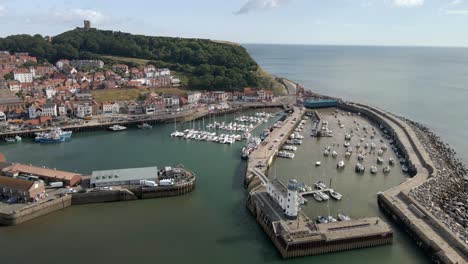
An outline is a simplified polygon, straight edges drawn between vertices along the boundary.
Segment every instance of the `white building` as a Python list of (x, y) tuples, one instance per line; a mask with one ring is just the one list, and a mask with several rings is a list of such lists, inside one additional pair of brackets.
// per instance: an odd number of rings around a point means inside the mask
[(66, 116), (67, 114), (66, 106), (62, 104), (63, 105), (60, 105), (56, 108), (58, 108), (58, 115), (64, 117), (62, 116)]
[(14, 80), (18, 81), (21, 83), (29, 83), (33, 82), (33, 73), (32, 73), (25, 69), (22, 70), (14, 71)]
[(201, 97), (201, 93), (199, 92), (189, 92), (188, 95), (188, 103), (191, 104), (196, 104), (200, 101)]
[(56, 67), (61, 70), (66, 66), (70, 65), (69, 64), (69, 61), (67, 60), (60, 60), (56, 63)]
[(93, 171), (91, 176), (90, 183), (92, 187), (106, 187), (110, 186), (133, 185), (140, 185), (140, 181), (158, 181), (158, 167), (147, 167), (145, 168), (135, 168), (129, 169), (111, 170), (97, 171)]
[(276, 201), (276, 202), (284, 211), (287, 218), (293, 219), (297, 218), (299, 210), (299, 204), (298, 185), (297, 181), (294, 179), (289, 180), (287, 187), (282, 184), (278, 181), (269, 181), (267, 185), (267, 189), (268, 193), (272, 199)]
[(119, 104), (115, 103), (103, 103), (102, 106), (102, 114), (105, 115), (109, 115), (118, 114), (120, 109), (120, 108)]
[(55, 96), (57, 92), (55, 88), (49, 87), (48, 86), (45, 90), (46, 97), (47, 99), (51, 99)]
[(0, 111), (0, 122), (6, 122), (7, 118), (6, 120), (6, 114), (4, 112)]
[(31, 105), (28, 109), (28, 114), (30, 119), (33, 119), (37, 118), (38, 114), (37, 116), (37, 107), (36, 109), (35, 105)]
[(179, 98), (180, 97), (174, 96), (164, 96), (164, 102), (167, 108), (168, 107), (178, 107), (180, 105)]
[(83, 104), (80, 104), (76, 105), (75, 114), (78, 118), (84, 118), (87, 116), (92, 116), (92, 110), (93, 110), (91, 105), (87, 103)]
[(158, 72), (159, 72), (159, 76), (170, 76), (171, 73), (169, 69), (165, 68), (161, 69), (159, 69)]
[(42, 111), (41, 116), (46, 116), (57, 117), (57, 107), (55, 103), (46, 103), (48, 104), (44, 104), (41, 109)]
[(9, 87), (10, 91), (17, 93), (18, 92), (21, 90), (21, 84), (18, 82), (11, 82), (10, 84), (9, 82)]
[(156, 108), (154, 104), (148, 104), (144, 106), (144, 113), (147, 115), (151, 115), (155, 114), (156, 110)]

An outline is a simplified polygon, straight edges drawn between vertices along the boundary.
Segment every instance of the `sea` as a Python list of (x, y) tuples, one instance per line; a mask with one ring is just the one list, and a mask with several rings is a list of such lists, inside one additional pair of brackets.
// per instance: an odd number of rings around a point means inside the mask
[(430, 128), (453, 147), (462, 159), (468, 162), (468, 124), (466, 103), (468, 103), (468, 48), (420, 47), (351, 46), (280, 45), (247, 44), (243, 45), (264, 70), (274, 75), (290, 79), (317, 93), (339, 97), (348, 100), (365, 103), (382, 108), (395, 114), (409, 118)]
[[(392, 245), (286, 260), (282, 259), (271, 242), (245, 207), (247, 193), (244, 187), (245, 162), (240, 159), (242, 144), (225, 145), (172, 138), (168, 135), (176, 129), (202, 128), (213, 119), (204, 119), (183, 124), (160, 124), (149, 130), (128, 129), (122, 132), (99, 131), (74, 134), (70, 142), (42, 146), (26, 139), (17, 144), (0, 144), (0, 151), (10, 161), (78, 172), (87, 175), (96, 170), (152, 166), (175, 166), (182, 164), (196, 174), (197, 186), (193, 192), (184, 196), (114, 203), (74, 206), (16, 226), (0, 227), (0, 250), (2, 258), (12, 263), (115, 263), (279, 263), (412, 263), (429, 263), (429, 259), (402, 229), (380, 212), (376, 204), (376, 193), (391, 187), (406, 179), (398, 174), (359, 177), (351, 172), (336, 175), (336, 168), (327, 170), (325, 162), (317, 175), (311, 168), (311, 158), (317, 159), (319, 148), (312, 145), (302, 147), (294, 161), (281, 160), (275, 163), (274, 176), (285, 181), (293, 177), (298, 177), (305, 181), (334, 178), (334, 183), (345, 196), (344, 202), (318, 207), (310, 201), (304, 211), (316, 214), (326, 211), (345, 212), (354, 217), (380, 216), (394, 229), (394, 241)], [(397, 114), (405, 116), (427, 125), (444, 138), (466, 158), (468, 146), (463, 137), (468, 126), (465, 116), (464, 103), (468, 96), (468, 53), (467, 49), (306, 46), (244, 45), (252, 56), (270, 73), (291, 79), (317, 92), (375, 105)], [(217, 121), (231, 122), (236, 115), (217, 116)], [(270, 120), (270, 124), (282, 117), (279, 115)], [(251, 111), (240, 114), (255, 114)], [(260, 126), (255, 133), (262, 132)]]

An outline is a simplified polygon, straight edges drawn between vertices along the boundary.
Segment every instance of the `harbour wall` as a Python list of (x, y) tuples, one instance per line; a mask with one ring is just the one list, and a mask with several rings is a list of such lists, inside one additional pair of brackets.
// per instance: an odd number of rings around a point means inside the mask
[[(210, 113), (207, 109), (198, 109), (172, 115), (164, 115), (144, 116), (147, 118), (136, 120), (119, 121), (100, 123), (92, 123), (81, 125), (73, 125), (61, 126), (62, 129), (76, 133), (83, 132), (88, 132), (92, 131), (105, 130), (114, 125), (118, 125), (131, 127), (135, 127), (143, 122), (153, 125), (164, 123), (179, 122), (187, 122), (201, 118), (210, 115), (221, 115), (238, 112), (249, 109), (268, 108), (287, 108), (286, 106), (280, 103), (250, 103), (240, 104), (241, 103), (230, 109), (213, 112)], [(5, 138), (17, 136), (33, 138), (36, 133), (48, 131), (50, 129), (47, 128), (43, 129), (37, 129), (14, 131), (0, 133), (0, 140), (4, 140)]]
[(458, 237), (414, 199), (409, 196), (409, 191), (418, 186), (430, 178), (437, 176), (437, 172), (433, 163), (428, 154), (411, 128), (401, 120), (379, 109), (361, 104), (347, 103), (341, 101), (338, 106), (341, 109), (352, 112), (359, 112), (378, 124), (382, 124), (386, 130), (390, 133), (397, 146), (407, 160), (412, 178), (397, 186), (377, 195), (379, 208), (402, 226), (412, 238), (416, 241), (417, 245), (427, 252), (435, 263), (457, 263), (453, 260), (461, 258), (468, 263), (468, 250), (466, 245)]
[(72, 196), (68, 195), (38, 204), (33, 205), (11, 213), (0, 213), (0, 225), (17, 225), (36, 218), (45, 215), (49, 214), (68, 207), (72, 206)]
[(120, 190), (104, 191), (84, 193), (76, 193), (72, 195), (72, 205), (78, 205), (94, 203), (104, 203), (108, 202), (127, 201), (139, 199), (136, 195), (130, 191), (125, 189), (126, 190)]

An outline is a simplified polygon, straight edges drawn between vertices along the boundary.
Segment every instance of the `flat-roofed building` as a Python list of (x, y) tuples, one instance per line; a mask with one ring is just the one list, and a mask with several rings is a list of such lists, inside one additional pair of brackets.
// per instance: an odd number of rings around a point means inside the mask
[(4, 176), (0, 176), (0, 196), (7, 198), (14, 198), (18, 202), (32, 202), (37, 201), (42, 198), (45, 192), (45, 187), (43, 183), (39, 181), (31, 181), (9, 177)]
[(139, 168), (121, 169), (111, 170), (93, 171), (90, 182), (91, 186), (94, 187), (121, 186), (124, 185), (139, 185), (141, 180), (156, 181), (158, 178), (158, 167), (142, 167), (144, 168)]
[(80, 174), (52, 169), (38, 167), (16, 163), (12, 163), (11, 165), (6, 167), (2, 169), (2, 174), (12, 177), (16, 177), (20, 175), (26, 175), (37, 176), (41, 179), (47, 182), (58, 182), (58, 181), (62, 182), (67, 186), (74, 186), (81, 181), (81, 176)]

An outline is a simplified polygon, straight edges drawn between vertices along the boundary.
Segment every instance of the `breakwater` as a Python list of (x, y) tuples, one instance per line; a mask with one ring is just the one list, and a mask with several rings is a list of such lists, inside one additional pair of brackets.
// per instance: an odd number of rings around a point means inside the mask
[[(467, 208), (466, 190), (468, 185), (466, 174), (467, 170), (460, 160), (454, 158), (455, 152), (449, 148), (436, 136), (427, 129), (413, 122), (395, 116), (378, 108), (356, 103), (343, 101), (342, 99), (312, 93), (308, 91), (308, 95), (314, 98), (337, 100), (339, 109), (350, 112), (361, 114), (384, 129), (392, 140), (407, 164), (411, 178), (389, 190), (379, 193), (377, 197), (378, 206), (395, 221), (401, 224), (407, 232), (431, 257), (434, 262), (445, 263), (464, 263), (468, 261), (466, 227), (468, 222), (466, 218)], [(252, 191), (260, 184), (256, 178), (250, 181), (256, 185), (248, 185), (248, 190)]]
[(13, 211), (9, 213), (0, 213), (0, 225), (17, 225), (22, 223), (39, 217), (71, 206), (95, 203), (101, 203), (127, 201), (142, 199), (158, 198), (184, 195), (189, 193), (195, 189), (195, 184), (196, 180), (193, 172), (189, 172), (192, 176), (187, 180), (173, 186), (155, 187), (146, 187), (142, 186), (125, 188), (116, 190), (98, 191), (83, 193), (76, 193), (64, 196), (45, 202), (28, 206), (17, 211)]
[(338, 107), (345, 110), (361, 113), (375, 122), (382, 124), (384, 128), (388, 131), (408, 163), (410, 169), (410, 173), (413, 177), (401, 184), (389, 190), (378, 194), (378, 204), (381, 209), (392, 217), (397, 222), (403, 225), (404, 228), (417, 243), (421, 247), (428, 253), (435, 262), (448, 263), (461, 263), (467, 261), (467, 247), (465, 242), (463, 241), (445, 225), (418, 202), (414, 196), (408, 195), (415, 189), (438, 176), (438, 172), (435, 168), (433, 161), (409, 124), (402, 120), (380, 109), (361, 104), (357, 104), (341, 101)]

